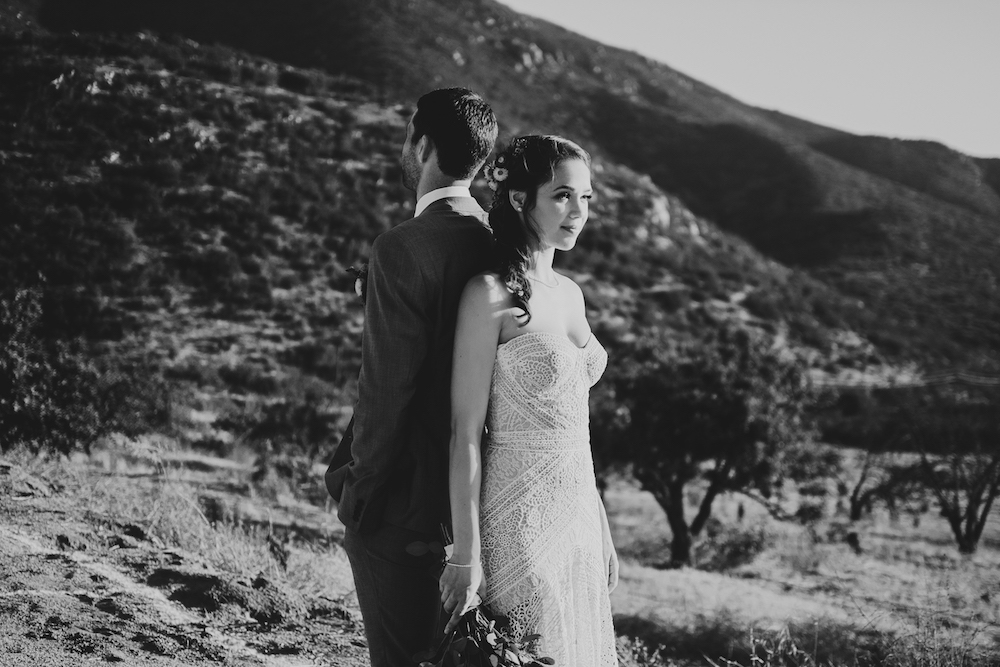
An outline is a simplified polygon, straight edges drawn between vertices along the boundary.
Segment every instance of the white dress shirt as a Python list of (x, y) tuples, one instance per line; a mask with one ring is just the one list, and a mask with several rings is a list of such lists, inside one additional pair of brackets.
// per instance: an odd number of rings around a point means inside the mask
[(415, 209), (414, 217), (418, 216), (432, 203), (441, 199), (456, 197), (464, 197), (468, 198), (472, 197), (469, 187), (465, 186), (449, 186), (433, 190), (425, 194), (417, 201)]

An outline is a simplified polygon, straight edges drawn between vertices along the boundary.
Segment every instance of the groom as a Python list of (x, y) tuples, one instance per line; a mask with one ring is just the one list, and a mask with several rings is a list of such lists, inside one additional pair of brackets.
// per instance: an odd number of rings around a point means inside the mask
[(442, 628), (438, 581), (443, 557), (442, 526), (450, 525), (449, 490), (450, 390), (454, 334), (459, 298), (468, 279), (488, 268), (492, 238), (487, 216), (469, 192), (470, 183), (492, 150), (497, 136), (497, 121), (486, 101), (467, 89), (452, 88), (432, 91), (421, 97), (408, 123), (401, 153), (403, 184), (417, 195), (414, 217), (377, 237), (372, 247), (367, 282), (361, 372), (353, 420), (325, 474), (330, 495), (339, 500), (339, 516), (345, 527), (344, 547), (351, 562), (373, 667), (412, 665), (414, 654), (433, 647)]

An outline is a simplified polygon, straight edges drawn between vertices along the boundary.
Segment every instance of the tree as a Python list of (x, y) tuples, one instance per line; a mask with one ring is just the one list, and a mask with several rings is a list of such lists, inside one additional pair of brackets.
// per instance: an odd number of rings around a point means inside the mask
[(997, 389), (955, 389), (946, 387), (915, 392), (905, 414), (895, 421), (894, 428), (900, 441), (912, 443), (919, 453), (924, 482), (938, 501), (942, 514), (950, 525), (959, 550), (963, 554), (975, 553), (994, 502), (1000, 494), (1000, 421), (996, 409), (1000, 395)]
[[(618, 363), (620, 369), (612, 379), (617, 402), (617, 456), (626, 456), (641, 487), (652, 493), (665, 512), (672, 531), (671, 560), (674, 564), (690, 563), (692, 540), (700, 534), (711, 514), (713, 502), (720, 493), (755, 490), (767, 498), (781, 470), (788, 447), (812, 436), (803, 419), (811, 394), (800, 365), (771, 348), (768, 343), (743, 330), (725, 331), (706, 343), (686, 345), (674, 349), (663, 333), (640, 338)], [(684, 508), (685, 489), (700, 478), (708, 482), (693, 518), (689, 521)]]
[(861, 464), (861, 468), (849, 494), (849, 519), (853, 522), (860, 520), (865, 512), (870, 512), (876, 501), (884, 504), (891, 512), (896, 513), (899, 504), (922, 500), (922, 476), (918, 467), (907, 461), (907, 455), (903, 453), (870, 448), (864, 452)]

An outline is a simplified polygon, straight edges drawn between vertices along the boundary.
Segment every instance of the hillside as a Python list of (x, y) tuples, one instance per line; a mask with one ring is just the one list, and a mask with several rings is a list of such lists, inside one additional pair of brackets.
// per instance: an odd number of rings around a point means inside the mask
[(991, 371), (1000, 367), (1000, 301), (997, 297), (997, 232), (1000, 227), (996, 166), (990, 161), (974, 160), (934, 143), (859, 137), (744, 104), (669, 67), (629, 52), (604, 46), (541, 20), (525, 17), (492, 0), (459, 3), (449, 0), (382, 0), (361, 4), (340, 0), (169, 2), (126, 3), (121, 0), (47, 0), (40, 9), (43, 22), (54, 29), (174, 31), (204, 42), (222, 42), (278, 60), (360, 78), (377, 87), (381, 99), (406, 102), (427, 88), (450, 84), (472, 85), (491, 100), (504, 122), (506, 135), (535, 130), (558, 131), (580, 139), (598, 155), (651, 177), (656, 185), (681, 200), (692, 212), (742, 236), (771, 258), (802, 269), (860, 306), (845, 314), (849, 325), (874, 340), (883, 352), (896, 359), (915, 359), (927, 366), (954, 366)]
[[(384, 104), (364, 81), (285, 66), (224, 47), (203, 47), (189, 40), (141, 33), (118, 37), (33, 34), (0, 37), (0, 87), (7, 91), (0, 108), (0, 278), (8, 290), (35, 289), (43, 312), (36, 334), (62, 340), (84, 335), (94, 353), (109, 359), (104, 375), (127, 379), (162, 374), (172, 393), (170, 415), (150, 407), (194, 444), (224, 454), (239, 440), (263, 450), (327, 457), (352, 406), (360, 352), (361, 312), (348, 267), (361, 265), (375, 236), (407, 216), (412, 196), (400, 184), (396, 155), (410, 107)], [(804, 273), (781, 266), (697, 215), (646, 177), (604, 158), (597, 158), (593, 218), (577, 249), (559, 260), (584, 286), (595, 331), (615, 351), (651, 328), (671, 330), (676, 340), (702, 337), (719, 328), (756, 328), (785, 341), (804, 362), (824, 370), (881, 368), (883, 358), (845, 325), (855, 305)], [(114, 395), (143, 393), (126, 383)], [(476, 192), (485, 200), (485, 182), (476, 183)]]

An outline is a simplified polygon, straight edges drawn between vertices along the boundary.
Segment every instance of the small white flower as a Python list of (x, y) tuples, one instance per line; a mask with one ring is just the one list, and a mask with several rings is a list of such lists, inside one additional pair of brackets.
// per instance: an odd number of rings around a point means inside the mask
[(493, 176), (494, 180), (498, 182), (502, 182), (507, 179), (508, 175), (507, 169), (500, 167), (495, 167), (493, 170)]

